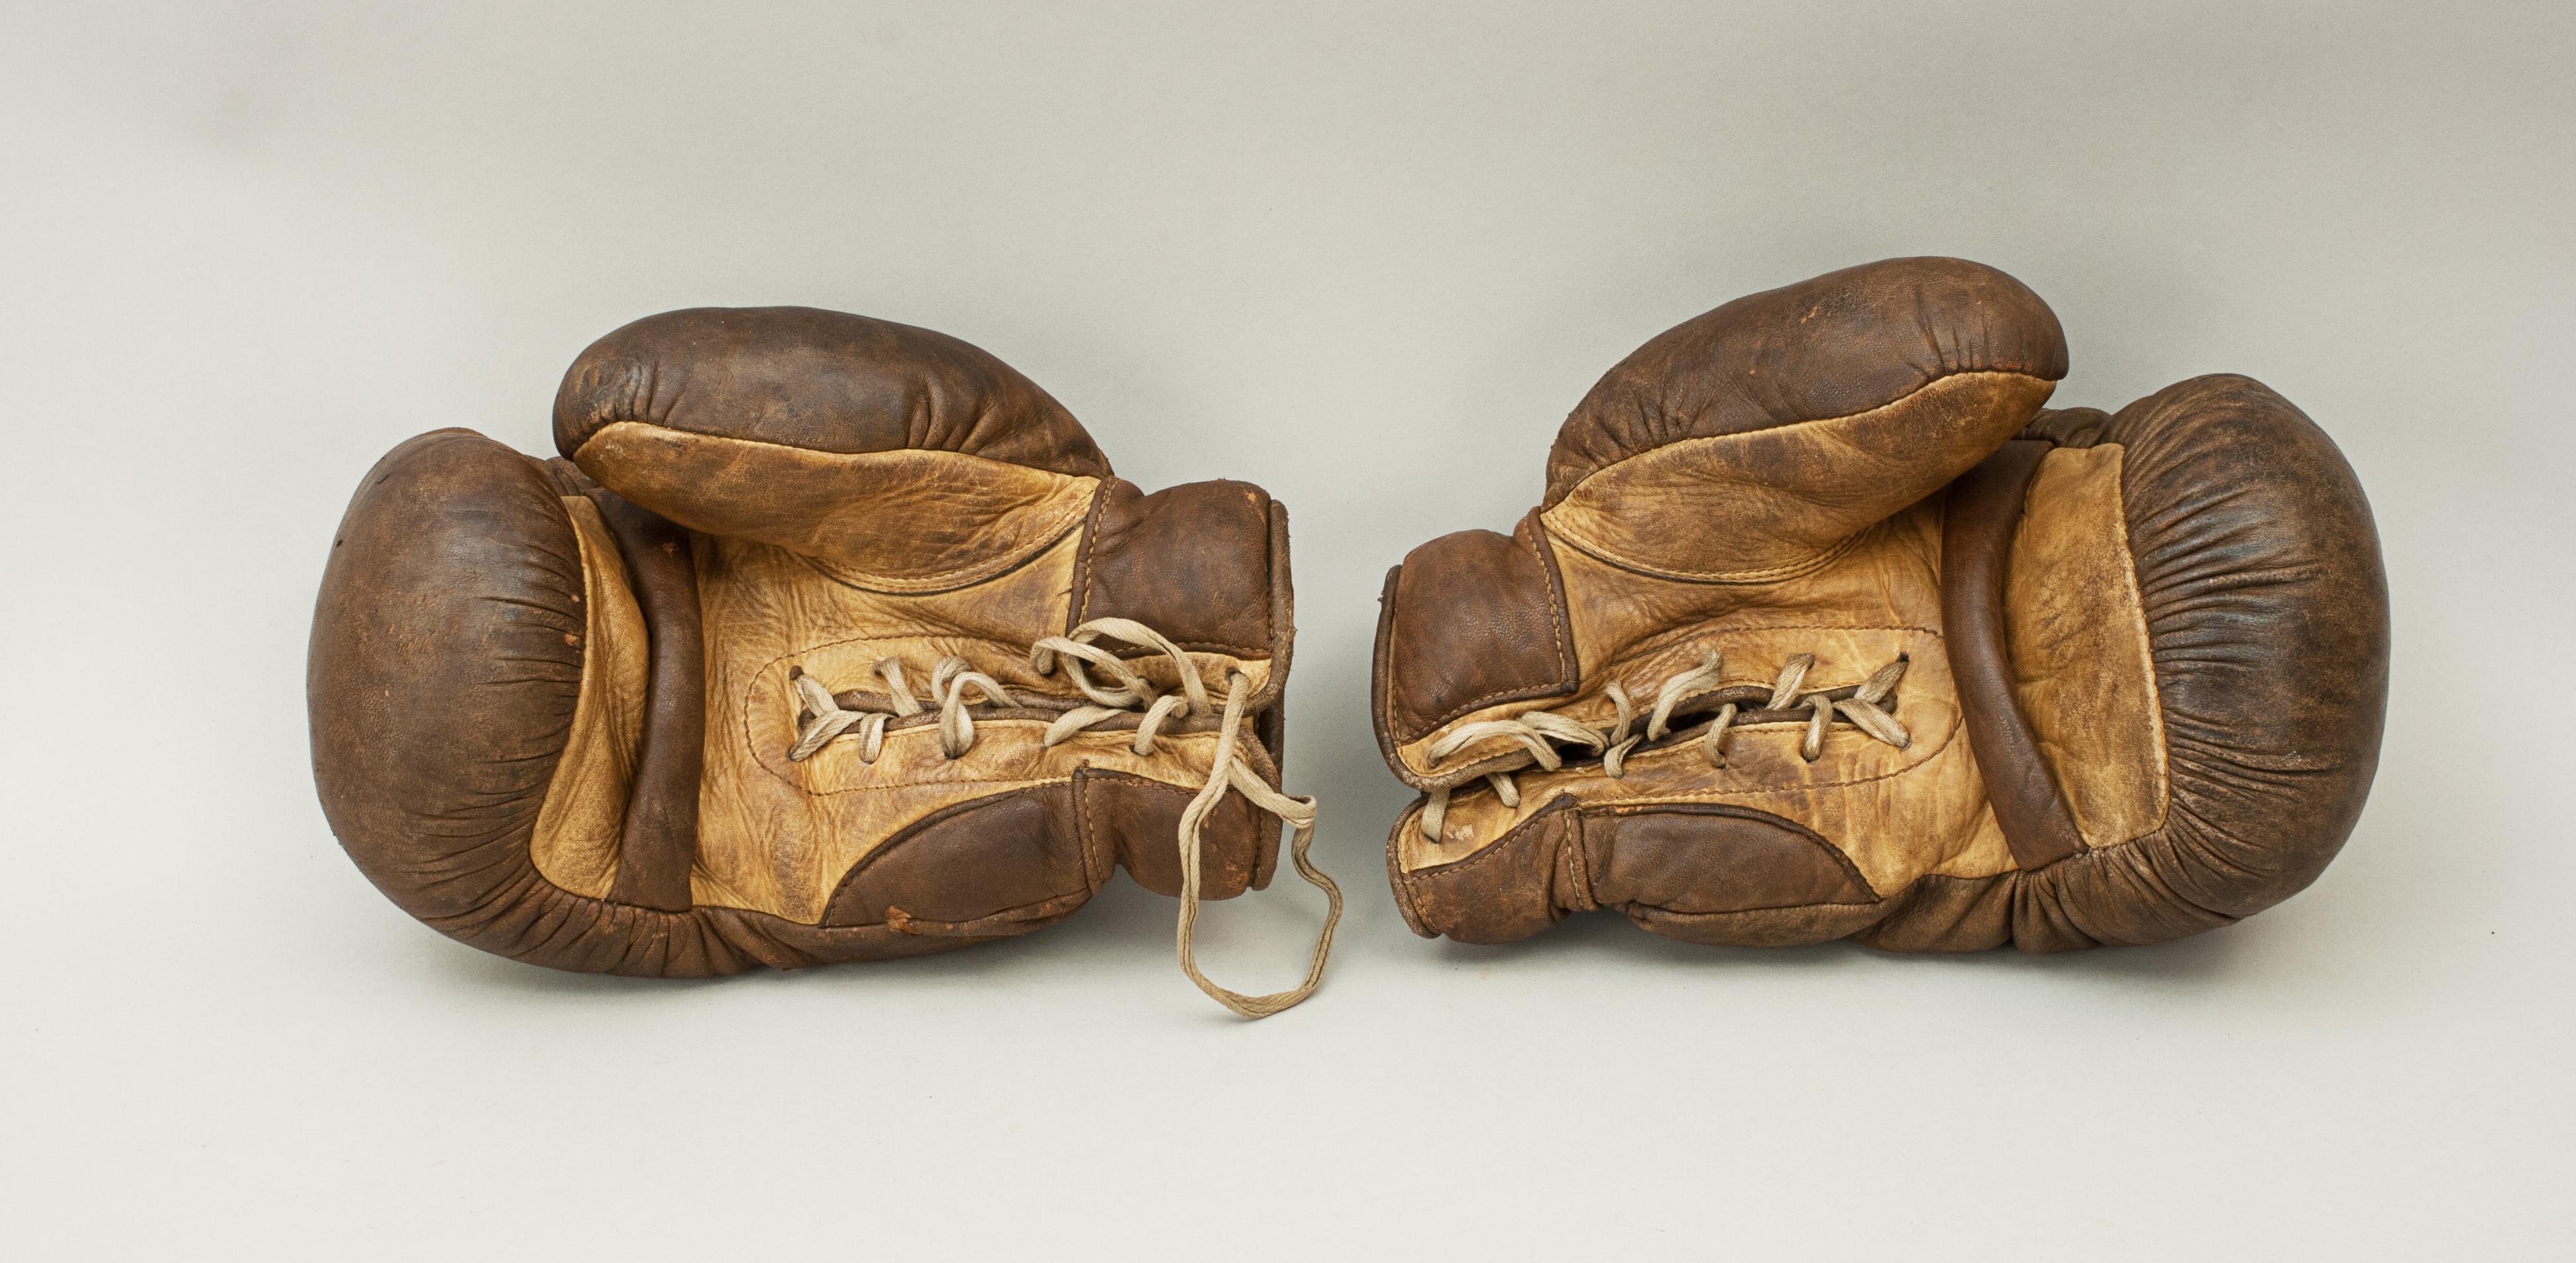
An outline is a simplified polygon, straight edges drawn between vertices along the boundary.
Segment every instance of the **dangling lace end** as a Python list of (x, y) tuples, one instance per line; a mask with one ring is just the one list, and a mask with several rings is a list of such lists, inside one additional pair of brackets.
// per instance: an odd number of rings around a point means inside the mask
[[(1250, 692), (1248, 677), (1232, 671), (1209, 778), (1182, 814), (1177, 836), (1182, 867), (1182, 887), (1176, 937), (1178, 957), (1184, 973), (1208, 995), (1245, 1018), (1261, 1018), (1284, 1011), (1308, 998), (1319, 987), (1343, 908), (1343, 897), (1337, 885), (1310, 861), (1309, 853), (1316, 816), (1315, 800), (1286, 795), (1268, 785), (1235, 755), (1244, 703)], [(1255, 806), (1292, 826), (1291, 860), (1302, 878), (1326, 894), (1328, 906), (1304, 981), (1289, 990), (1252, 997), (1214, 984), (1196, 967), (1194, 949), (1195, 926), (1201, 902), (1203, 821), (1230, 787), (1244, 795)]]

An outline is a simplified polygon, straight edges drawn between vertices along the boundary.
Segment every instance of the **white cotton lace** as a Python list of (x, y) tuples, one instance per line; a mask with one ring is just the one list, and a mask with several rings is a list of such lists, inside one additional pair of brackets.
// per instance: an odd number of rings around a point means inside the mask
[[(1501, 738), (1522, 747), (1504, 756), (1512, 761), (1483, 775), (1505, 807), (1517, 807), (1522, 800), (1513, 774), (1533, 766), (1553, 772), (1565, 764), (1564, 746), (1600, 756), (1605, 777), (1624, 779), (1628, 755), (1642, 742), (1661, 740), (1671, 732), (1675, 708), (1721, 687), (1724, 656), (1710, 649), (1696, 667), (1668, 679), (1658, 688), (1643, 731), (1634, 733), (1635, 711), (1629, 692), (1615, 680), (1604, 691), (1614, 708), (1614, 723), (1604, 730), (1549, 711), (1529, 711), (1513, 717), (1465, 724), (1434, 742), (1425, 754), (1432, 767), (1469, 746)], [(1874, 739), (1903, 750), (1910, 745), (1910, 732), (1880, 705), (1904, 674), (1909, 660), (1902, 656), (1880, 668), (1845, 698), (1831, 698), (1831, 690), (1803, 690), (1804, 679), (1816, 662), (1812, 653), (1790, 657), (1773, 680), (1761, 712), (1809, 711), (1799, 755), (1810, 763), (1821, 757), (1826, 732), (1837, 715)], [(1726, 767), (1725, 738), (1743, 712), (1732, 700), (1719, 706), (1697, 742), (1712, 769)], [(1438, 842), (1454, 785), (1429, 792), (1419, 826), (1427, 839)]]
[[(1048, 749), (1104, 722), (1141, 712), (1131, 750), (1139, 756), (1154, 756), (1162, 728), (1173, 722), (1211, 714), (1219, 716), (1218, 736), (1208, 775), (1182, 815), (1176, 834), (1183, 876), (1176, 944), (1182, 970), (1207, 994), (1242, 1016), (1259, 1019), (1295, 1006), (1318, 988), (1344, 904), (1338, 886), (1308, 858), (1317, 811), (1315, 799), (1284, 794), (1264, 781), (1238, 754), (1244, 705), (1253, 689), (1246, 673), (1229, 669), (1223, 699), (1212, 699), (1195, 661), (1173, 641), (1135, 620), (1102, 617), (1034, 643), (1029, 663), (1041, 677), (1062, 672), (1088, 703), (1066, 711), (1049, 725), (1040, 741)], [(1195, 963), (1194, 937), (1201, 901), (1203, 824), (1229, 788), (1294, 828), (1291, 858), (1301, 877), (1325, 893), (1329, 906), (1304, 981), (1290, 990), (1255, 996), (1232, 991), (1208, 980)], [(870, 708), (867, 694), (850, 710), (813, 676), (799, 673), (793, 685), (799, 707), (797, 740), (787, 753), (790, 761), (803, 761), (842, 735), (859, 737), (859, 761), (871, 764), (881, 755), (887, 726), (894, 719), (936, 709), (941, 753), (950, 760), (966, 757), (977, 740), (968, 689), (986, 706), (1019, 707), (1006, 688), (959, 656), (948, 654), (933, 664), (929, 708), (911, 694), (900, 661), (888, 656), (870, 667), (888, 686), (883, 710)], [(1159, 652), (1172, 663), (1180, 691), (1164, 693), (1121, 658), (1094, 643), (1105, 637)]]

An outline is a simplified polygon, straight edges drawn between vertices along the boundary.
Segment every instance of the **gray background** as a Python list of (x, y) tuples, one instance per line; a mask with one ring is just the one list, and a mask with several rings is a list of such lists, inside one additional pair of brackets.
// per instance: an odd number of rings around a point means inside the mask
[[(20, 1258), (179, 1254), (532, 1258), (803, 1253), (1226, 1258), (1581, 1256), (2563, 1257), (2571, 1247), (2569, 581), (2576, 22), (2565, 5), (1798, 5), (1766, 6), (465, 7), (13, 6), (0, 24), (0, 519), (8, 544), (0, 794), (9, 894), (0, 922), (0, 1247)], [(2395, 600), (2396, 672), (2379, 786), (2345, 854), (2307, 894), (2240, 927), (2163, 947), (2041, 959), (1698, 949), (1595, 916), (1502, 950), (1414, 940), (1384, 892), (1380, 846), (1404, 795), (1378, 761), (1362, 705), (1379, 580), (1410, 545), (1447, 530), (1505, 526), (1536, 498), (1554, 426), (1595, 377), (1646, 336), (1735, 295), (1881, 256), (1935, 251), (2004, 266), (2056, 307), (2076, 366), (2058, 400), (2114, 406), (2184, 375), (2242, 370), (2301, 402), (2342, 445), (2375, 501)], [(936, 959), (689, 984), (563, 976), (465, 950), (400, 916), (336, 850), (309, 787), (301, 680), (308, 615), (333, 524), (362, 471), (403, 436), (457, 424), (542, 452), (557, 375), (600, 332), (675, 305), (831, 306), (943, 329), (995, 351), (1063, 399), (1135, 482), (1253, 478), (1293, 507), (1300, 606), (1290, 783), (1324, 799), (1322, 858), (1354, 897), (1333, 974), (1306, 1008), (1250, 1026), (1211, 1006), (1172, 967), (1170, 903), (1122, 881), (1066, 926)], [(1211, 968), (1247, 990), (1286, 984), (1318, 904), (1286, 882), (1208, 918)]]

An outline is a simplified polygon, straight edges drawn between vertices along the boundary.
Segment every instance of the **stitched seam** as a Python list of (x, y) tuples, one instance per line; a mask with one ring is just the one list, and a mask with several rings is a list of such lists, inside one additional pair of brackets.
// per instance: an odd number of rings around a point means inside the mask
[[(1063, 775), (1028, 778), (992, 778), (942, 779), (877, 782), (835, 789), (798, 788), (811, 797), (830, 797), (874, 791), (946, 786), (995, 785), (1036, 785), (1069, 778), (1070, 772)], [(1188, 741), (1213, 740), (1218, 734), (1212, 731), (1186, 734), (1165, 733), (1158, 735), (1157, 741)], [(887, 740), (890, 744), (898, 735), (923, 734), (936, 735), (936, 728), (927, 725), (888, 733)], [(987, 722), (992, 725), (1042, 726), (1035, 720), (996, 720)], [(1113, 772), (1119, 769), (1092, 769)]]
[(1544, 515), (1533, 511), (1532, 550), (1534, 557), (1540, 564), (1543, 580), (1548, 587), (1551, 637), (1556, 648), (1560, 668), (1563, 674), (1574, 679), (1579, 687), (1580, 666), (1566, 640), (1567, 632), (1563, 625), (1568, 604), (1560, 588), (1556, 565), (1546, 543), (1548, 535), (1553, 533), (1545, 522)]
[[(1433, 735), (1442, 728), (1484, 705), (1513, 700), (1527, 700), (1566, 695), (1559, 691), (1569, 685), (1580, 692), (1580, 666), (1566, 638), (1565, 617), (1567, 603), (1560, 589), (1556, 566), (1551, 555), (1539, 546), (1540, 534), (1534, 530), (1532, 553), (1539, 562), (1548, 592), (1550, 616), (1548, 621), (1561, 679), (1540, 686), (1505, 687), (1468, 700), (1452, 708), (1449, 714), (1428, 724), (1408, 745)], [(1386, 720), (1390, 731), (1396, 730), (1393, 712), (1395, 704), (1394, 689), (1388, 689)], [(1539, 530), (1547, 530), (1542, 520)]]
[[(1688, 801), (1722, 802), (1726, 798), (1754, 795), (1796, 794), (1875, 783), (1907, 774), (1929, 765), (1948, 751), (1962, 725), (1955, 723), (1944, 734), (1942, 740), (1920, 758), (1887, 772), (1844, 780), (1768, 788), (1750, 788), (1733, 790), (1687, 791), (1653, 797), (1609, 798), (1586, 801), (1586, 808), (1606, 808)], [(1688, 750), (1688, 746), (1676, 746), (1649, 753), (1662, 754)]]
[[(647, 420), (621, 419), (605, 424), (585, 439), (572, 456), (577, 465), (580, 451), (618, 425), (629, 425), (706, 440), (780, 449), (807, 455), (864, 457), (914, 452), (968, 460), (1061, 478), (1092, 478), (1098, 485), (1106, 482), (1109, 475), (1077, 475), (945, 449), (904, 447), (865, 452), (838, 452), (759, 439), (702, 432)], [(885, 576), (859, 576), (907, 586), (896, 588), (875, 587), (822, 565), (791, 548), (784, 550), (809, 562), (821, 573), (854, 587), (896, 595), (928, 594), (935, 590), (915, 585), (936, 584), (990, 565), (997, 568), (974, 579), (989, 578), (1022, 565), (1060, 540), (1082, 513), (1059, 513), (1062, 523), (1047, 527), (1046, 535), (1023, 556), (967, 566), (916, 579), (895, 579)], [(954, 586), (967, 586), (971, 579)]]
[(1090, 478), (1105, 481), (1112, 474), (1077, 474), (1004, 460), (951, 449), (908, 446), (860, 451), (847, 451), (805, 446), (766, 439), (693, 430), (647, 418), (618, 418), (609, 421), (584, 439), (571, 458), (578, 464), (579, 452), (611, 428), (622, 424), (663, 431), (668, 434), (755, 446), (776, 448), (808, 455), (837, 456), (868, 456), (913, 453), (951, 457), (1068, 479)]
[(1582, 885), (1580, 893), (1585, 903), (1597, 906), (1599, 902), (1588, 863), (1588, 850), (1583, 821), (1583, 811), (1579, 806), (1571, 810), (1575, 819), (1563, 846), (1570, 854), (1568, 864), (1572, 877)]
[(1851, 420), (1897, 406), (1939, 383), (1955, 378), (1975, 376), (2018, 376), (2049, 384), (2054, 394), (2054, 382), (2037, 373), (2014, 366), (1950, 370), (1929, 378), (1912, 389), (1879, 405), (1846, 414), (1789, 421), (1724, 434), (1691, 436), (1659, 444), (1606, 463), (1588, 472), (1548, 505), (1550, 509), (1572, 498), (1586, 482), (1628, 461), (1679, 443), (1743, 438)]
[(1616, 906), (1624, 909), (1641, 908), (1673, 917), (1710, 918), (1737, 916), (1774, 911), (1786, 911), (1813, 908), (1870, 908), (1885, 903), (1882, 898), (1862, 902), (1838, 901), (1823, 901), (1765, 906), (1756, 908), (1693, 912), (1642, 901), (1630, 901)]
[[(1493, 857), (1506, 849), (1507, 844), (1504, 838), (1497, 839), (1462, 859), (1413, 870), (1408, 876), (1417, 878), (1463, 870)], [(1568, 791), (1560, 790), (1546, 805), (1506, 831), (1506, 835), (1526, 828), (1550, 812), (1562, 810), (1579, 810), (1581, 803)], [(1417, 810), (1408, 820), (1419, 814)]]
[[(1859, 869), (1848, 853), (1825, 838), (1819, 831), (1800, 822), (1748, 807), (1736, 807), (1731, 804), (1706, 804), (1721, 809), (1710, 813), (1688, 812), (1679, 814), (1690, 815), (1708, 814), (1721, 818), (1746, 819), (1745, 812), (1755, 816), (1771, 816), (1772, 820), (1789, 826), (1801, 839), (1822, 852), (1850, 882), (1869, 894), (1868, 903), (1884, 902), (1884, 897)], [(1632, 803), (1584, 808), (1581, 814), (1626, 816), (1645, 815), (1657, 809), (1664, 804), (1641, 805)], [(1775, 905), (1775, 907), (1812, 906), (1808, 904)], [(1740, 909), (1746, 912), (1763, 909)]]
[[(1506, 836), (1571, 797), (1581, 811), (1610, 810), (1633, 807), (1647, 807), (1684, 802), (1726, 805), (1729, 799), (1755, 795), (1801, 794), (1873, 783), (1899, 777), (1929, 765), (1947, 753), (1961, 727), (1954, 723), (1939, 743), (1919, 759), (1889, 772), (1846, 780), (1763, 789), (1688, 791), (1645, 797), (1583, 800), (1567, 787), (1555, 787), (1555, 794), (1542, 808), (1504, 831)], [(1419, 875), (1470, 864), (1499, 850), (1503, 842), (1500, 838), (1470, 855), (1443, 865), (1414, 870)], [(1860, 885), (1875, 892), (1875, 884), (1863, 877)], [(1675, 746), (1656, 753), (1686, 750), (1688, 746)]]
[(2117, 520), (2121, 525), (2119, 541), (2124, 563), (2119, 569), (2136, 617), (2137, 642), (2149, 693), (2148, 713), (2154, 728), (2152, 746), (2157, 777), (2157, 813), (2152, 825), (2122, 843), (2133, 842), (2164, 830), (2170, 821), (2173, 803), (2171, 765), (2161, 683), (2156, 670), (2152, 629), (2147, 622), (2128, 525), (2126, 492), (2129, 466), (2125, 444), (2096, 444), (2119, 448), (2120, 476), (2112, 480)]
[(1091, 608), (1092, 590), (1095, 574), (1094, 557), (1100, 541), (1100, 527), (1105, 518), (1105, 507), (1108, 496), (1108, 480), (1103, 480), (1097, 488), (1083, 526), (1085, 533), (1077, 554), (1077, 563), (1082, 575), (1081, 592), (1063, 634), (1070, 635), (1072, 629), (1087, 619)]
[(1826, 566), (1850, 550), (1869, 527), (1861, 528), (1811, 557), (1775, 566), (1751, 570), (1706, 572), (1674, 570), (1655, 567), (1625, 556), (1562, 525), (1550, 523), (1551, 533), (1561, 536), (1586, 553), (1616, 568), (1658, 579), (1709, 584), (1746, 585), (1777, 581), (1800, 576)]
[(1077, 525), (1085, 513), (1059, 511), (1057, 518), (1044, 526), (1044, 534), (1015, 554), (1009, 552), (996, 559), (923, 576), (904, 578), (844, 569), (821, 558), (812, 557), (791, 548), (783, 550), (802, 559), (820, 573), (849, 586), (890, 595), (930, 595), (972, 585), (1022, 567), (1055, 546)]
[(1107, 857), (1096, 872), (1094, 866), (1094, 843), (1097, 837), (1096, 822), (1092, 821), (1093, 799), (1091, 770), (1088, 766), (1077, 769), (1068, 779), (1073, 800), (1073, 813), (1077, 844), (1082, 857), (1086, 882), (1094, 892), (1107, 884), (1109, 872), (1115, 868), (1115, 857)]
[[(1663, 651), (1676, 644), (1696, 640), (1723, 639), (1744, 634), (1807, 631), (1840, 632), (1893, 632), (1926, 637), (1936, 641), (1945, 639), (1939, 629), (1915, 624), (1799, 623), (1750, 623), (1696, 624), (1667, 630), (1634, 642), (1617, 660), (1603, 664), (1600, 674), (1606, 677), (1621, 666)], [(1745, 682), (1766, 685), (1768, 680), (1756, 679)]]

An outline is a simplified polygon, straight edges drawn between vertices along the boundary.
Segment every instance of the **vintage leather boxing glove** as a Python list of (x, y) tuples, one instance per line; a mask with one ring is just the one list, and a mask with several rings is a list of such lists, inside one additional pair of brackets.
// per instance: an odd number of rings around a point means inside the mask
[(1373, 710), (1384, 755), (1401, 779), (1424, 792), (1389, 840), (1390, 880), (1414, 930), (1474, 942), (1517, 940), (1580, 910), (1614, 908), (1652, 931), (1699, 942), (1772, 946), (1850, 936), (1885, 948), (2054, 950), (2166, 940), (2231, 922), (2284, 899), (2316, 877), (2355, 824), (2375, 768), (2386, 686), (2389, 618), (2376, 537), (2360, 486), (2329, 439), (2287, 400), (2243, 376), (2195, 377), (2119, 410), (2042, 410), (2067, 363), (2059, 323), (2038, 297), (2002, 272), (1954, 259), (1902, 259), (1861, 266), (1727, 304), (1653, 339), (1604, 377), (1564, 423), (1549, 460), (1544, 502), (1509, 537), (1473, 530), (1426, 543), (1388, 577), (1376, 651)]
[[(1279, 793), (1283, 699), (1292, 635), (1286, 512), (1255, 485), (1220, 480), (1140, 494), (1056, 401), (990, 354), (938, 333), (841, 313), (776, 308), (682, 310), (631, 323), (589, 347), (567, 374), (554, 408), (560, 460), (538, 461), (464, 429), (433, 432), (401, 444), (368, 475), (341, 524), (321, 590), (309, 656), (309, 700), (317, 784), (332, 827), (362, 871), (399, 906), (452, 938), (520, 960), (574, 970), (683, 977), (915, 954), (1032, 931), (1074, 912), (1122, 865), (1144, 886), (1181, 897), (1180, 960), (1199, 986), (1249, 1017), (1294, 1005), (1317, 985), (1340, 908), (1339, 892), (1306, 859), (1314, 804)], [(1271, 996), (1245, 997), (1206, 982), (1191, 957), (1196, 903), (1266, 885), (1277, 856), (1276, 815), (1296, 826), (1291, 859), (1332, 903), (1303, 985)]]

